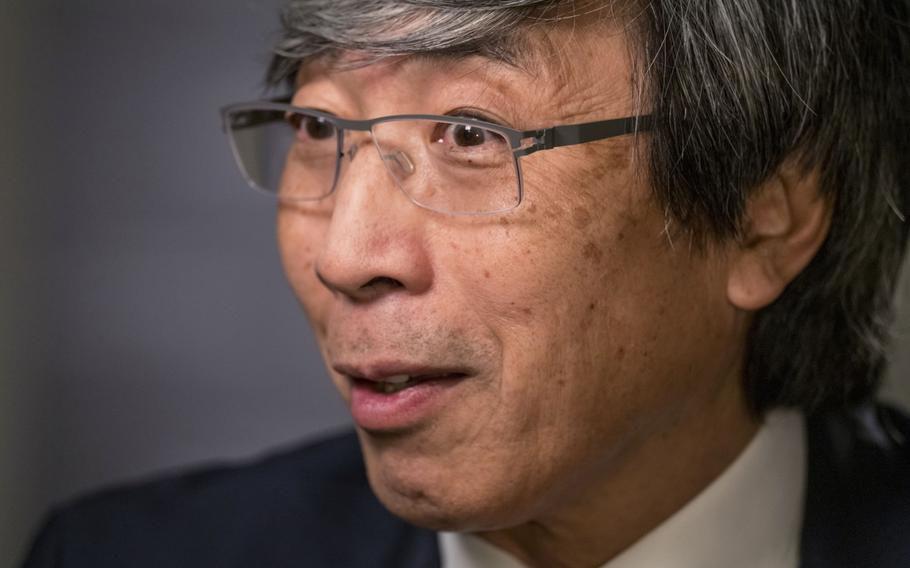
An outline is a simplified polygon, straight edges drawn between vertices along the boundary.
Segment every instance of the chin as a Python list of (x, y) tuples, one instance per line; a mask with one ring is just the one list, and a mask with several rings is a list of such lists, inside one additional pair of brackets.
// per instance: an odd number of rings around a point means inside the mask
[(510, 481), (506, 475), (489, 477), (467, 475), (455, 468), (440, 464), (436, 465), (423, 460), (418, 464), (397, 463), (391, 464), (367, 457), (367, 471), (370, 485), (382, 504), (392, 513), (414, 525), (437, 531), (470, 532), (500, 529), (518, 525), (531, 518), (529, 503), (513, 492), (517, 485), (514, 478)]
[(462, 509), (453, 507), (448, 504), (435, 503), (430, 499), (414, 499), (388, 491), (381, 487), (374, 487), (374, 491), (383, 505), (394, 515), (414, 525), (435, 531), (448, 532), (461, 532), (477, 530), (477, 527), (483, 523), (478, 522), (477, 515), (470, 514)]

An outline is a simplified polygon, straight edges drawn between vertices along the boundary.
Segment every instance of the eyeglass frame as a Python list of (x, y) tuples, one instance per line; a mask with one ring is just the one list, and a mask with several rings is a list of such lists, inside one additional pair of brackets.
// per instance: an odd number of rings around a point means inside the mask
[[(324, 195), (307, 200), (318, 201), (332, 195), (337, 187), (344, 150), (344, 132), (348, 130), (358, 132), (371, 132), (375, 124), (412, 120), (434, 120), (486, 129), (501, 134), (510, 144), (518, 181), (518, 198), (514, 206), (493, 211), (471, 212), (455, 212), (440, 210), (417, 202), (406, 191), (402, 190), (414, 204), (426, 209), (452, 215), (489, 215), (503, 213), (517, 208), (523, 202), (523, 179), (520, 158), (540, 151), (603, 140), (650, 130), (653, 126), (653, 115), (647, 114), (572, 124), (564, 124), (529, 130), (520, 130), (475, 118), (453, 115), (413, 114), (388, 115), (369, 119), (346, 119), (324, 111), (290, 104), (291, 96), (268, 100), (235, 103), (221, 107), (222, 127), (230, 142), (235, 160), (249, 186), (276, 195), (265, 188), (261, 188), (247, 174), (231, 133), (231, 114), (242, 111), (280, 111), (288, 113), (301, 113), (325, 120), (337, 130), (337, 149), (336, 164), (332, 186)], [(256, 126), (254, 122), (243, 126)]]

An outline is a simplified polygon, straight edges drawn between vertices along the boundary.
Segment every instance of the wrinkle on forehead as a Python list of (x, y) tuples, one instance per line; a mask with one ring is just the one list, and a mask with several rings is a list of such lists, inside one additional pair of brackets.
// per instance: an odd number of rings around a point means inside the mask
[(632, 72), (633, 68), (630, 27), (622, 20), (605, 18), (587, 22), (572, 21), (558, 26), (541, 27), (535, 37), (533, 54), (528, 57), (526, 66), (546, 88), (542, 91), (547, 99), (575, 110), (572, 115), (580, 118), (589, 116), (603, 110), (603, 103), (616, 100), (617, 105), (631, 100), (635, 90)]
[[(524, 65), (518, 66), (478, 56), (453, 57), (448, 55), (426, 54), (387, 58), (365, 67), (344, 70), (314, 59), (302, 67), (297, 82), (298, 90), (317, 77), (329, 75), (333, 83), (343, 85), (356, 76), (356, 88), (348, 87), (349, 92), (377, 92), (371, 86), (396, 75), (406, 78), (413, 72), (413, 96), (416, 103), (432, 95), (439, 99), (446, 98), (467, 100), (476, 99), (478, 108), (484, 108), (486, 99), (503, 103), (521, 120), (509, 125), (518, 128), (537, 128), (558, 124), (610, 118), (632, 114), (631, 102), (634, 92), (630, 56), (622, 31), (608, 29), (604, 31), (552, 30), (539, 34), (534, 48), (524, 56)], [(431, 76), (447, 75), (442, 84), (425, 81)], [(427, 94), (426, 89), (436, 90)]]

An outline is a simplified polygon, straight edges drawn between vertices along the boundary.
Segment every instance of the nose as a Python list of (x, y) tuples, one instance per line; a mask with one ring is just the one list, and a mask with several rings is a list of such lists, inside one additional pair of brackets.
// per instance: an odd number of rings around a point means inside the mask
[(357, 302), (373, 301), (394, 294), (418, 295), (431, 288), (433, 271), (427, 241), (426, 212), (412, 203), (399, 189), (383, 162), (393, 161), (395, 167), (408, 168), (411, 161), (403, 154), (380, 155), (378, 148), (370, 144), (360, 148), (356, 144), (344, 153), (349, 159), (344, 160), (335, 191), (335, 204), (325, 237), (315, 263), (316, 274), (319, 281), (335, 295)]

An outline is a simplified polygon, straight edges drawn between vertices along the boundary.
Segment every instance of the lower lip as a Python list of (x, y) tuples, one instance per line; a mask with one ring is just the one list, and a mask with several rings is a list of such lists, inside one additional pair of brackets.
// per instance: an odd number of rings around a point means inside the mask
[(441, 410), (444, 400), (452, 389), (462, 383), (466, 377), (444, 378), (423, 380), (412, 386), (397, 392), (388, 394), (376, 391), (372, 382), (360, 380), (353, 380), (351, 395), (351, 413), (356, 424), (365, 430), (374, 431), (392, 431), (412, 428), (425, 422)]

